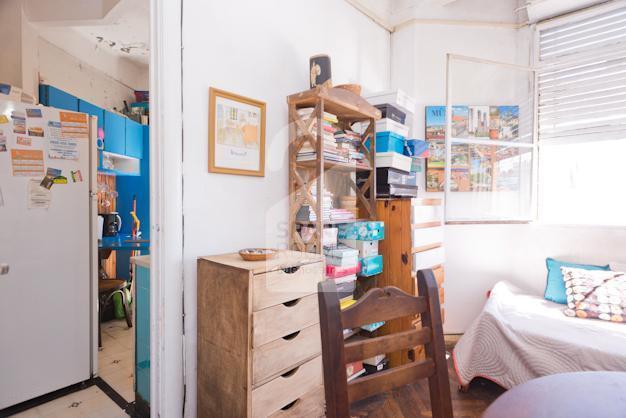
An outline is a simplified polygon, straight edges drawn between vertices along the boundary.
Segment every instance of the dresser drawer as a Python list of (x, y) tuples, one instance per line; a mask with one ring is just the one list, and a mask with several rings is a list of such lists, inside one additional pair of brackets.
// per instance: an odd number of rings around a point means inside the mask
[(292, 368), (296, 365), (321, 354), (321, 341), (319, 323), (287, 336), (270, 342), (252, 350), (252, 365), (253, 387), (272, 377), (284, 373)]
[(286, 302), (306, 296), (310, 295), (317, 292), (317, 283), (324, 279), (324, 263), (313, 263), (304, 265), (290, 269), (280, 270), (253, 276), (253, 311), (257, 311)]
[(444, 237), (444, 228), (441, 226), (437, 227), (423, 228), (414, 228), (412, 231), (412, 247), (423, 247), (432, 244), (439, 244), (443, 243)]
[(321, 355), (304, 364), (291, 370), (280, 376), (257, 388), (252, 390), (251, 399), (251, 403), (252, 417), (265, 417), (278, 412), (284, 407), (297, 400), (304, 397), (304, 395), (318, 388), (322, 383), (322, 362)]
[(252, 345), (255, 348), (293, 333), (315, 324), (319, 323), (318, 295), (316, 293), (295, 300), (274, 306), (252, 313), (252, 326), (253, 330)]
[(416, 271), (423, 269), (432, 268), (432, 267), (443, 263), (445, 259), (445, 254), (444, 247), (439, 247), (424, 251), (416, 252), (413, 256), (413, 270)]
[(439, 222), (443, 221), (443, 205), (413, 205), (411, 208), (411, 224), (417, 224), (433, 222)]
[(324, 390), (323, 386), (319, 386), (319, 387), (305, 394), (293, 402), (287, 405), (276, 412), (271, 414), (268, 418), (318, 418), (325, 417), (325, 405)]

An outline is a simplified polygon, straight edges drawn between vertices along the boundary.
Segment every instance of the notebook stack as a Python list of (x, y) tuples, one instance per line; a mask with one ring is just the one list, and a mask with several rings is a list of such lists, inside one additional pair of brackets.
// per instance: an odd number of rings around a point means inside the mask
[[(361, 140), (361, 136), (356, 132), (349, 130), (341, 130), (338, 126), (339, 121), (336, 115), (324, 111), (322, 122), (322, 130), (324, 159), (328, 161), (344, 163), (353, 163), (357, 166), (369, 166), (363, 153), (359, 151)], [(305, 141), (297, 155), (296, 160), (301, 162), (308, 161), (314, 161), (317, 157), (316, 151), (309, 141)], [(310, 107), (298, 109), (299, 116), (306, 121), (310, 117), (315, 108)], [(309, 129), (309, 133), (313, 135), (317, 135), (317, 118), (312, 123)]]
[[(349, 208), (335, 207), (334, 200), (334, 196), (330, 191), (325, 188), (323, 193), (322, 204), (322, 222), (328, 222), (332, 221), (336, 222), (349, 221), (355, 219), (355, 212)], [(296, 220), (300, 222), (315, 222), (318, 220), (315, 212), (315, 208), (309, 205), (303, 205), (296, 214)], [(317, 198), (317, 188), (315, 182), (314, 182), (311, 188), (311, 195), (315, 198)], [(297, 192), (297, 198), (300, 198), (299, 192)]]

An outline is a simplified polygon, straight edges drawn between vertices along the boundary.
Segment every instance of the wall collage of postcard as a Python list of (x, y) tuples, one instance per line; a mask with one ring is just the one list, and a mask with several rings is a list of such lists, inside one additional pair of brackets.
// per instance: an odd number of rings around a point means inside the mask
[[(467, 192), (514, 191), (519, 189), (519, 165), (510, 162), (519, 159), (520, 148), (493, 145), (453, 143), (451, 159), (451, 192)], [(475, 139), (516, 142), (519, 137), (519, 106), (452, 106), (452, 139)], [(444, 192), (445, 169), (445, 148), (446, 110), (445, 106), (426, 106), (426, 139), (429, 143), (430, 156), (427, 160), (426, 181), (426, 192)]]

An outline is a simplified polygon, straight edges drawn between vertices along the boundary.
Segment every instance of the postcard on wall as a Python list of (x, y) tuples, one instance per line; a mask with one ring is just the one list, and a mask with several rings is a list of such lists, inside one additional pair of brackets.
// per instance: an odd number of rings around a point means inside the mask
[(264, 176), (265, 154), (265, 103), (216, 89), (210, 88), (209, 113), (209, 172), (258, 176)]
[(26, 120), (25, 113), (21, 111), (12, 111), (11, 117), (13, 121), (13, 133), (20, 135), (27, 135), (26, 124)]
[(469, 146), (468, 144), (452, 144), (451, 149), (451, 164), (452, 168), (469, 168), (470, 165)]
[(441, 140), (445, 139), (445, 132), (446, 126), (445, 116), (446, 112), (445, 110), (445, 106), (426, 106), (425, 112), (426, 116), (426, 140)]
[(444, 168), (432, 168), (428, 167), (426, 173), (426, 192), (440, 192), (444, 190), (445, 172)]
[(44, 157), (43, 150), (35, 150), (13, 149), (11, 150), (12, 170), (13, 176), (30, 177), (40, 177), (44, 175)]
[(31, 109), (26, 109), (26, 113), (27, 117), (32, 118), (42, 118), (42, 110), (38, 108), (29, 108)]
[(0, 129), (0, 152), (7, 152), (7, 138), (2, 129)]
[(429, 153), (428, 164), (427, 162), (429, 168), (443, 168), (445, 165), (445, 141), (429, 141)]
[(467, 138), (469, 134), (468, 132), (469, 124), (469, 106), (452, 106), (452, 138)]
[(468, 125), (469, 137), (474, 138), (489, 138), (489, 126), (490, 106), (469, 106), (468, 109), (469, 114)]
[(61, 138), (66, 139), (88, 139), (89, 133), (88, 115), (83, 113), (67, 112), (62, 111), (60, 114), (60, 120)]
[(516, 140), (519, 136), (519, 106), (490, 106), (490, 129), (489, 138), (493, 140)]
[(42, 187), (37, 179), (31, 179), (28, 183), (28, 203), (27, 205), (28, 209), (45, 209), (49, 208), (51, 200), (51, 192), (49, 189)]
[(27, 146), (31, 146), (32, 144), (32, 139), (28, 137), (17, 136), (16, 140), (16, 144), (18, 145)]

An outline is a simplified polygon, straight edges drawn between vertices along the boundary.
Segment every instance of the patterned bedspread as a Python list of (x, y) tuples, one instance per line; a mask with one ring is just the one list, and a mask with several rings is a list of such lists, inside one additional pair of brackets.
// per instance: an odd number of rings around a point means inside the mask
[(541, 297), (524, 294), (508, 282), (499, 282), (494, 286), (482, 312), (458, 342), (453, 353), (456, 371), (461, 385), (465, 386), (475, 377), (484, 377), (507, 389), (537, 377), (558, 373), (581, 371), (626, 371), (626, 324), (614, 323), (598, 320), (567, 317), (563, 312), (566, 306), (547, 301)]

